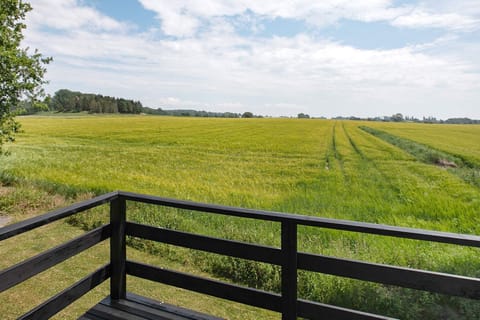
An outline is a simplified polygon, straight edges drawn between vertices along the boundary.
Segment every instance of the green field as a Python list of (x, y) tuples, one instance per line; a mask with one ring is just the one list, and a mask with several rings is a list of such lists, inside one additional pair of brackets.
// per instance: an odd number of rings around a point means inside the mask
[[(119, 189), (204, 202), (361, 221), (473, 234), (480, 234), (480, 189), (443, 168), (418, 161), (414, 156), (360, 129), (362, 125), (382, 130), (464, 158), (480, 165), (480, 126), (437, 126), (417, 124), (392, 124), (305, 119), (219, 119), (136, 116), (73, 116), (67, 117), (24, 117), (19, 119), (24, 131), (8, 149), (12, 153), (9, 157), (0, 159), (3, 180), (20, 179), (68, 195), (78, 192), (100, 192)], [(478, 250), (438, 244), (423, 244), (419, 242), (304, 228), (300, 230), (300, 250), (323, 254), (480, 277), (480, 255)], [(454, 317), (469, 319), (480, 312), (479, 303), (408, 290), (403, 290), (335, 277), (300, 273), (299, 296), (316, 300), (409, 319), (421, 317), (434, 319), (447, 311)], [(228, 219), (187, 212), (135, 207), (131, 219), (174, 228), (242, 240), (278, 245), (279, 238), (278, 226), (239, 219)], [(278, 270), (269, 266), (146, 244), (131, 242), (137, 248), (169, 257), (173, 261), (185, 262), (204, 272), (271, 290), (278, 290)], [(102, 212), (95, 212), (74, 223), (88, 228), (102, 219)]]

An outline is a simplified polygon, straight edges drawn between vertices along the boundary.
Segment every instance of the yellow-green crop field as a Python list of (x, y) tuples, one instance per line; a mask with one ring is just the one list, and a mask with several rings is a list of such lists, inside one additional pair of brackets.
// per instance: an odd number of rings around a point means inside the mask
[[(12, 155), (0, 159), (3, 177), (12, 176), (68, 192), (72, 190), (100, 192), (118, 189), (197, 201), (260, 209), (471, 234), (480, 234), (480, 188), (463, 180), (449, 170), (419, 161), (413, 156), (359, 128), (366, 125), (464, 158), (480, 165), (480, 126), (454, 125), (393, 124), (309, 119), (225, 119), (140, 116), (69, 116), (65, 117), (24, 117), (19, 119), (24, 131), (8, 149)], [(480, 276), (480, 251), (473, 249), (341, 232), (305, 228), (300, 230), (299, 246), (301, 250), (329, 255), (472, 276)], [(393, 288), (331, 276), (300, 273), (299, 296), (310, 299), (408, 319), (424, 318), (432, 320), (448, 311), (453, 317), (469, 319), (480, 313), (480, 304), (473, 301)], [(137, 206), (133, 219), (184, 230), (248, 241), (256, 241), (269, 245), (279, 245), (279, 226), (178, 211), (170, 212)], [(278, 290), (278, 270), (273, 267), (209, 255), (152, 247), (145, 244), (131, 243), (138, 248), (190, 263), (203, 271), (270, 290)], [(98, 218), (93, 213), (82, 224), (95, 224)]]

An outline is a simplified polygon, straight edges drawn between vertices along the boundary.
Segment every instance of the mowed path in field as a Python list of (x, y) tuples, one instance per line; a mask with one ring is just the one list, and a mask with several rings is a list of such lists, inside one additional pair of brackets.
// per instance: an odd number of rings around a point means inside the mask
[[(390, 224), (472, 233), (478, 229), (475, 222), (480, 208), (480, 191), (440, 168), (420, 163), (403, 151), (359, 129), (359, 123), (348, 121), (277, 119), (214, 119), (120, 116), (86, 117), (26, 117), (21, 119), (25, 131), (10, 148), (13, 156), (3, 161), (3, 168), (18, 176), (91, 190), (111, 190), (120, 189), (199, 201)], [(473, 145), (473, 158), (478, 147)]]
[(400, 123), (371, 123), (369, 122), (364, 124), (387, 132), (394, 135), (412, 140), (451, 154), (457, 155), (474, 163), (480, 167), (480, 125), (456, 125), (434, 124)]

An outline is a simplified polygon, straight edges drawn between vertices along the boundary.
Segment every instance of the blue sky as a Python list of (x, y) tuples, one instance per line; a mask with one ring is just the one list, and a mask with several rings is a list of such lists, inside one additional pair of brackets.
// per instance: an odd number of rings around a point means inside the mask
[(480, 118), (480, 0), (445, 1), (329, 0), (318, 2), (303, 0), (282, 1), (230, 0), (177, 1), (157, 0), (32, 0), (33, 11), (27, 16), (26, 45), (54, 58), (47, 72), (47, 92), (52, 93), (62, 88), (135, 99), (150, 107), (173, 108), (192, 108), (212, 111), (253, 112), (257, 114), (277, 116), (281, 115), (294, 116), (301, 112), (316, 116), (358, 116), (363, 117), (389, 115), (399, 112), (411, 116), (462, 117)]

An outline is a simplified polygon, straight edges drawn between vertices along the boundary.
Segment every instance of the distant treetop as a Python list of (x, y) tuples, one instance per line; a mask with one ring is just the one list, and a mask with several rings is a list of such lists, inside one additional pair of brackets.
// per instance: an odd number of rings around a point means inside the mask
[(48, 106), (51, 111), (64, 112), (83, 112), (81, 111), (92, 113), (121, 113), (138, 114), (143, 111), (143, 107), (140, 101), (129, 100), (121, 98), (117, 98), (98, 94), (91, 94), (72, 91), (66, 89), (62, 89), (57, 91), (48, 103)]

